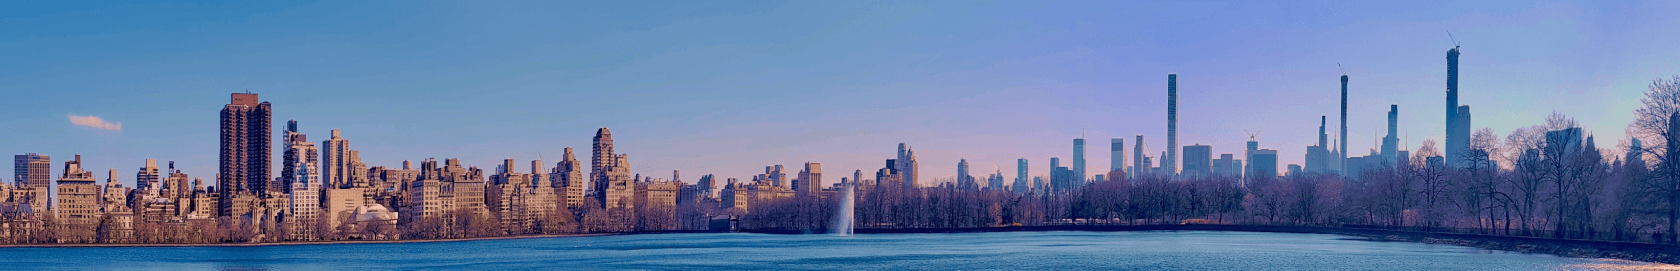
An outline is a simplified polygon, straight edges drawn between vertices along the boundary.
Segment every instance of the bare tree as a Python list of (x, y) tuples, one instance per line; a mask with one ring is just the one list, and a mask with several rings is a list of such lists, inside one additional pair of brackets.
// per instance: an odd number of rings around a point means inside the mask
[(1680, 121), (1680, 74), (1665, 80), (1660, 78), (1649, 85), (1645, 97), (1641, 99), (1642, 107), (1635, 110), (1635, 121), (1630, 128), (1634, 136), (1650, 145), (1644, 147), (1643, 151), (1659, 162), (1657, 171), (1652, 176), (1636, 181), (1637, 185), (1648, 192), (1647, 195), (1661, 199), (1652, 202), (1664, 205), (1656, 208), (1665, 212), (1667, 217), (1667, 235), (1660, 241), (1673, 240), (1677, 233), (1677, 225), (1680, 221), (1680, 168), (1680, 149), (1670, 147), (1680, 144), (1680, 133), (1675, 132)]
[[(1473, 132), (1470, 146), (1466, 149), (1463, 162), (1470, 167), (1461, 172), (1467, 181), (1462, 183), (1465, 206), (1473, 217), (1477, 220), (1476, 226), (1488, 231), (1494, 227), (1493, 223), (1498, 220), (1495, 213), (1496, 208), (1504, 209), (1508, 215), (1510, 195), (1505, 193), (1500, 187), (1501, 183), (1498, 178), (1499, 168), (1495, 159), (1500, 147), (1500, 140), (1491, 128), (1484, 128)], [(1482, 216), (1483, 212), (1487, 214), (1484, 220)]]
[(1536, 126), (1520, 128), (1512, 132), (1506, 139), (1506, 158), (1514, 168), (1505, 179), (1514, 198), (1513, 203), (1522, 235), (1527, 236), (1532, 234), (1531, 227), (1532, 217), (1538, 209), (1540, 203), (1541, 191), (1544, 187), (1545, 181), (1542, 176), (1543, 170), (1539, 146), (1543, 144), (1544, 128)]
[(1553, 238), (1565, 238), (1569, 219), (1569, 207), (1578, 203), (1570, 201), (1582, 192), (1574, 190), (1582, 180), (1581, 176), (1583, 169), (1579, 164), (1583, 159), (1583, 144), (1580, 140), (1585, 137), (1583, 130), (1574, 119), (1554, 111), (1547, 118), (1543, 128), (1545, 140), (1539, 143), (1541, 156), (1540, 165), (1541, 173), (1538, 177), (1551, 185), (1552, 193), (1550, 199), (1553, 203), (1554, 229)]

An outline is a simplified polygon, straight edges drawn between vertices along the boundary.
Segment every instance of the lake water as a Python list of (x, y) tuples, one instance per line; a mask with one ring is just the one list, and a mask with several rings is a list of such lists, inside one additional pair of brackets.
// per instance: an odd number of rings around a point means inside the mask
[(735, 233), (681, 234), (655, 234), (390, 244), (293, 245), (248, 247), (48, 248), (0, 248), (0, 269), (48, 270), (53, 269), (273, 269), (277, 270), (456, 269), (504, 270), (515, 269), (775, 269), (914, 270), (918, 269), (959, 270), (1010, 269), (1116, 270), (1121, 269), (1219, 270), (1573, 270), (1652, 266), (1644, 263), (1493, 251), (1466, 247), (1400, 242), (1375, 242), (1345, 235), (1187, 231), (1157, 231), (1153, 232), (1016, 232), (928, 234), (868, 234), (846, 237), (827, 235), (780, 235)]

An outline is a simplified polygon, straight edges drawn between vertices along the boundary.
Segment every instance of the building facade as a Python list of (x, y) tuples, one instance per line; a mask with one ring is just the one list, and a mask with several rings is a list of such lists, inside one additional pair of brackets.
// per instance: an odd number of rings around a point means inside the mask
[(267, 102), (260, 102), (257, 93), (233, 93), (229, 104), (225, 105), (221, 112), (220, 120), (220, 149), (217, 188), (221, 195), (219, 215), (226, 216), (233, 214), (232, 198), (239, 194), (261, 195), (268, 192), (269, 184), (274, 181), (270, 176), (272, 136), (272, 113), (271, 104)]

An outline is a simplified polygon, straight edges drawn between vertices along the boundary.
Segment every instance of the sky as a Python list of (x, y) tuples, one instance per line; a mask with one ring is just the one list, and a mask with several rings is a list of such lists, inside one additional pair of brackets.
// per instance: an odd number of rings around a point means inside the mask
[(405, 160), (457, 158), (490, 171), (504, 159), (516, 159), (523, 173), (532, 159), (552, 166), (569, 146), (586, 162), (595, 130), (607, 126), (637, 173), (666, 179), (677, 169), (690, 184), (703, 174), (745, 179), (771, 165), (787, 165), (791, 175), (806, 162), (822, 163), (827, 185), (859, 169), (870, 175), (893, 157), (900, 142), (915, 148), (924, 180), (954, 177), (959, 159), (968, 159), (979, 179), (996, 167), (1012, 179), (1017, 158), (1029, 159), (1030, 176), (1048, 175), (1050, 157), (1071, 161), (1073, 138), (1086, 137), (1089, 174), (1107, 171), (1109, 138), (1126, 137), (1128, 158), (1134, 136), (1143, 134), (1153, 156), (1166, 146), (1166, 74), (1178, 73), (1179, 145), (1210, 144), (1215, 154), (1241, 154), (1245, 131), (1259, 131), (1260, 148), (1279, 150), (1281, 164), (1303, 164), (1306, 147), (1316, 143), (1320, 116), (1330, 117), (1329, 134), (1338, 134), (1340, 75), (1349, 75), (1348, 144), (1357, 156), (1375, 147), (1390, 105), (1399, 105), (1399, 132), (1412, 150), (1444, 135), (1445, 51), (1461, 43), (1460, 104), (1471, 105), (1474, 129), (1490, 128), (1502, 136), (1558, 112), (1579, 120), (1602, 147), (1620, 143), (1648, 84), (1680, 73), (1679, 2), (1329, 1), (1232, 1), (763, 1), (580, 2), (568, 1), (338, 1), (86, 2), (33, 1), (5, 3), (0, 16), (0, 123), (0, 153), (52, 155), (55, 177), (69, 158), (79, 155), (103, 180), (107, 168), (119, 169), (118, 180), (128, 184), (147, 158), (173, 162), (189, 175), (215, 180), (220, 109), (234, 92), (250, 92), (273, 104), (276, 143), (286, 120), (295, 120), (311, 140), (323, 140), (337, 128), (369, 165), (398, 167)]

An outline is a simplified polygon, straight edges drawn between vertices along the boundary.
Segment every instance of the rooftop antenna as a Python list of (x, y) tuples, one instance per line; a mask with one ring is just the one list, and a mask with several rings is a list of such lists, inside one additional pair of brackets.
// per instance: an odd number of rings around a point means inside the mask
[(1263, 130), (1258, 130), (1254, 131), (1256, 132), (1250, 133), (1245, 129), (1244, 130), (1245, 134), (1248, 134), (1250, 138), (1250, 141), (1257, 141), (1256, 139), (1257, 135)]
[(1460, 46), (1460, 43), (1456, 41), (1456, 40), (1452, 35), (1450, 32), (1450, 30), (1448, 30), (1446, 31), (1449, 36), (1449, 39), (1452, 41), (1456, 48)]

